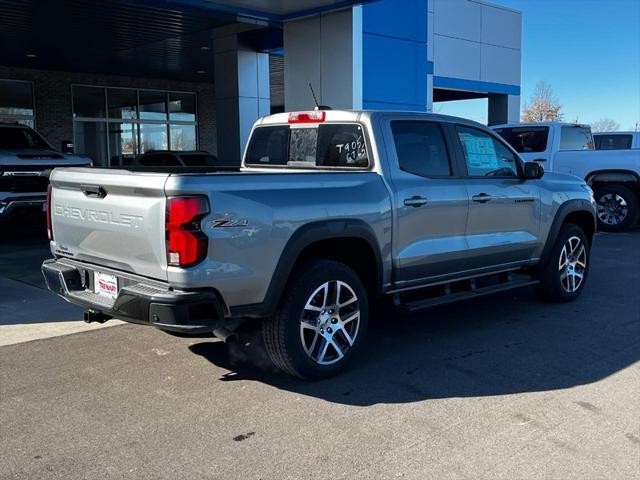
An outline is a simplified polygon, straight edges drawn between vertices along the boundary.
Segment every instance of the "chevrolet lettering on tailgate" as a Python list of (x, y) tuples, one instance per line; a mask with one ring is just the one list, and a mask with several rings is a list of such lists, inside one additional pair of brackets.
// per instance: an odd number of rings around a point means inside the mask
[(144, 217), (142, 216), (126, 214), (118, 214), (105, 210), (98, 210), (62, 205), (55, 205), (54, 211), (54, 215), (83, 220), (89, 222), (94, 222), (133, 228), (139, 228)]

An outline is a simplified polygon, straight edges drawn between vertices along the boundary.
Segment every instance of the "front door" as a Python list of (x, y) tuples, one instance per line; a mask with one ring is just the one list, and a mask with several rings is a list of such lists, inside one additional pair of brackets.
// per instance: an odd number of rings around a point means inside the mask
[(459, 145), (458, 151), (462, 153), (467, 172), (466, 184), (469, 197), (469, 212), (467, 226), (467, 239), (469, 250), (467, 269), (505, 266), (528, 261), (535, 249), (539, 246), (540, 228), (540, 194), (537, 180), (522, 180), (521, 175), (522, 166), (517, 156), (496, 137), (482, 130), (468, 126), (458, 125), (454, 127)]
[(451, 145), (447, 143), (441, 123), (421, 120), (391, 120), (386, 138), (389, 154), (389, 162), (392, 173), (390, 180), (393, 184), (395, 207), (393, 252), (394, 264), (394, 284), (399, 288), (425, 282), (441, 276), (453, 274), (463, 269), (467, 248), (465, 235), (469, 202), (464, 178), (460, 177), (456, 167), (451, 161)]

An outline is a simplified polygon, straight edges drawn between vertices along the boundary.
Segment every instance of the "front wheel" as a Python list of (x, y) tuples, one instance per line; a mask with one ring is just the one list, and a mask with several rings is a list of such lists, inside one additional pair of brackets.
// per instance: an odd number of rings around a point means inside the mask
[(564, 302), (575, 300), (583, 291), (588, 274), (590, 263), (590, 247), (587, 237), (581, 228), (571, 223), (563, 226), (551, 251), (550, 255), (545, 264), (540, 266), (539, 272), (540, 288), (543, 297), (551, 301)]
[(291, 375), (309, 379), (325, 378), (336, 374), (342, 369), (362, 343), (368, 324), (368, 300), (366, 291), (358, 275), (344, 263), (328, 260), (314, 260), (301, 265), (293, 274), (278, 310), (274, 316), (265, 320), (263, 326), (263, 335), (267, 352), (275, 365), (281, 370)]
[(617, 184), (612, 184), (596, 187), (594, 194), (596, 201), (598, 224), (599, 229), (605, 231), (621, 231), (626, 229), (634, 223), (638, 215), (638, 199), (635, 193), (629, 188), (623, 185)]

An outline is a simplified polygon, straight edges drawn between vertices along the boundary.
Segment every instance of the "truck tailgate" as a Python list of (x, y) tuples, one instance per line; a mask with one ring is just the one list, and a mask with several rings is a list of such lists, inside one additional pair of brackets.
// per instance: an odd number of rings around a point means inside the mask
[(164, 187), (169, 174), (161, 173), (133, 173), (121, 170), (78, 168), (55, 169), (51, 176), (51, 214), (53, 234), (52, 247), (54, 254), (166, 281), (165, 226), (165, 198)]

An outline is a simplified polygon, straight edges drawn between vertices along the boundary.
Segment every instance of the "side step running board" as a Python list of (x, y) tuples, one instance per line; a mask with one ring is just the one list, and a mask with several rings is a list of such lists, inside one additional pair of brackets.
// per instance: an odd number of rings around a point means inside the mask
[[(442, 294), (433, 296), (433, 294), (427, 298), (414, 298), (405, 301), (400, 294), (394, 294), (394, 304), (396, 308), (407, 313), (421, 310), (440, 305), (466, 300), (486, 295), (522, 287), (531, 286), (540, 282), (527, 276), (520, 276), (519, 274), (517, 279), (514, 275), (509, 275), (507, 281), (502, 281), (498, 283), (486, 286), (476, 286), (476, 279), (448, 283), (443, 286)], [(462, 285), (463, 290), (459, 289)]]

